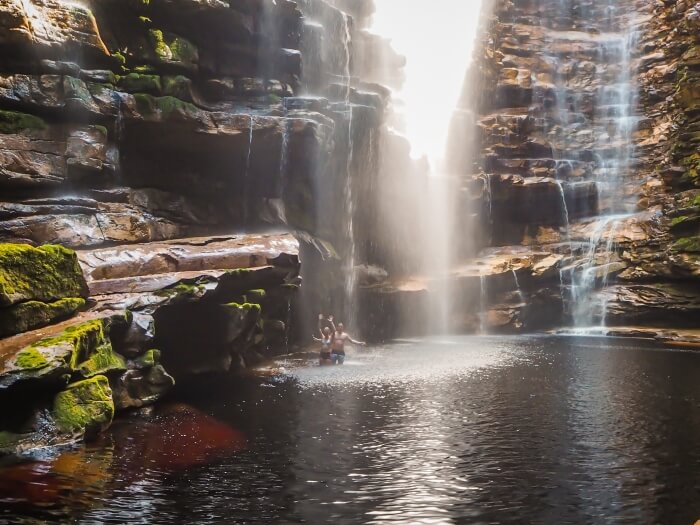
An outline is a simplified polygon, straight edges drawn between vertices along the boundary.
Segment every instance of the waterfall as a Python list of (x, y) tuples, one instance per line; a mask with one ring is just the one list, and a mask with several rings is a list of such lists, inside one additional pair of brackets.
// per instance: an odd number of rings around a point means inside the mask
[(380, 221), (385, 245), (389, 245), (394, 263), (407, 276), (416, 277), (423, 282), (428, 292), (426, 319), (430, 332), (448, 332), (453, 289), (450, 283), (451, 268), (455, 261), (453, 246), (456, 241), (456, 197), (459, 191), (458, 180), (447, 168), (446, 156), (450, 124), (461, 95), (479, 24), (481, 1), (457, 2), (450, 0), (433, 0), (428, 8), (421, 3), (396, 0), (377, 0), (371, 31), (391, 41), (392, 47), (406, 59), (403, 79), (395, 79), (395, 84), (400, 86), (393, 95), (393, 111), (387, 132), (392, 137), (401, 136), (408, 143), (413, 161), (409, 167), (394, 159), (385, 151), (383, 164), (386, 168), (378, 193), (384, 220)]
[(344, 49), (343, 79), (345, 104), (347, 115), (347, 156), (344, 193), (345, 197), (346, 214), (345, 218), (347, 246), (345, 278), (345, 303), (346, 321), (349, 326), (354, 325), (355, 319), (357, 280), (355, 268), (357, 264), (357, 244), (355, 234), (355, 216), (357, 212), (357, 205), (354, 193), (354, 182), (353, 163), (355, 155), (353, 117), (353, 108), (350, 100), (352, 75), (351, 70), (351, 45), (352, 39), (350, 29), (350, 17), (342, 12), (342, 33)]
[(252, 114), (249, 117), (248, 145), (247, 150), (243, 186), (243, 214), (244, 220), (247, 224), (249, 218), (250, 179), (251, 157), (252, 151), (255, 120)]
[[(589, 218), (595, 221), (588, 227), (589, 237), (576, 239), (584, 242), (587, 247), (574, 265), (566, 272), (570, 280), (569, 308), (574, 326), (579, 329), (593, 326), (598, 320), (605, 325), (606, 305), (595, 298), (597, 289), (608, 285), (609, 268), (615, 257), (615, 234), (621, 222), (636, 210), (636, 194), (628, 194), (634, 151), (633, 135), (638, 119), (635, 114), (638, 96), (635, 81), (634, 56), (638, 40), (633, 12), (623, 11), (616, 0), (589, 4), (567, 0), (548, 1), (541, 0), (539, 4), (545, 44), (550, 51), (547, 57), (554, 67), (553, 90), (540, 90), (538, 102), (544, 109), (551, 107), (554, 111), (548, 132), (557, 168), (557, 180), (566, 218), (566, 239), (573, 256), (575, 251), (571, 230), (575, 218), (565, 200), (564, 185), (579, 184), (582, 178), (595, 184), (598, 195), (597, 215)], [(574, 178), (574, 164), (583, 170)], [(560, 53), (563, 46), (572, 49), (570, 54)]]
[(562, 214), (566, 230), (567, 237), (569, 236), (570, 224), (570, 216), (565, 194), (562, 182), (557, 178), (556, 183), (558, 188), (561, 201), (562, 209)]
[(525, 297), (520, 284), (516, 269), (514, 268), (511, 269), (514, 281), (515, 287), (516, 292), (521, 302), (524, 304), (526, 303)]
[(479, 276), (480, 280), (480, 310), (478, 314), (479, 324), (479, 334), (484, 335), (488, 334), (488, 326), (487, 322), (488, 312), (488, 298), (486, 284), (486, 276), (483, 274)]

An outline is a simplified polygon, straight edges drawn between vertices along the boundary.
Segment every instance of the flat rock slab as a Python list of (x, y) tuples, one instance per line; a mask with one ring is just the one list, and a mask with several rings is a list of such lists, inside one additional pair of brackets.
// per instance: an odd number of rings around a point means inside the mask
[[(700, 329), (687, 329), (665, 328), (642, 326), (619, 326), (603, 328), (594, 335), (603, 335), (611, 337), (619, 337), (654, 340), (659, 342), (666, 346), (675, 348), (686, 349), (700, 350)], [(568, 332), (559, 330), (553, 333), (566, 333)]]
[(56, 335), (62, 332), (68, 328), (95, 319), (108, 317), (117, 312), (111, 312), (104, 310), (99, 312), (93, 311), (82, 313), (70, 319), (65, 321), (11, 337), (0, 340), (0, 369), (4, 368), (10, 358), (15, 356), (18, 351), (39, 341)]
[(166, 287), (174, 283), (172, 274), (181, 274), (186, 277), (193, 277), (195, 273), (205, 273), (246, 268), (257, 268), (269, 266), (298, 266), (299, 243), (291, 234), (251, 234), (211, 237), (203, 237), (81, 251), (77, 254), (93, 295), (116, 293), (147, 291)]

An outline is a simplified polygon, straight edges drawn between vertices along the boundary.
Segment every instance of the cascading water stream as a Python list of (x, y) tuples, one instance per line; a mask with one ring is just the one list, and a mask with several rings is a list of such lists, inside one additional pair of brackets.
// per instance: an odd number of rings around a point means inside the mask
[[(568, 302), (573, 324), (578, 331), (599, 324), (605, 326), (606, 304), (596, 294), (597, 290), (609, 284), (609, 268), (615, 257), (615, 235), (621, 222), (634, 212), (636, 205), (635, 195), (626, 194), (634, 153), (633, 135), (637, 120), (635, 116), (637, 93), (633, 56), (638, 38), (634, 26), (633, 13), (621, 12), (617, 1), (586, 5), (568, 0), (553, 2), (541, 0), (540, 4), (548, 14), (542, 20), (548, 48), (554, 50), (580, 43), (579, 51), (586, 57), (552, 54), (548, 57), (558, 72), (553, 76), (556, 117), (549, 132), (554, 148), (557, 177), (565, 220), (565, 236), (572, 254), (577, 253), (571, 231), (574, 218), (566, 201), (566, 188), (576, 188), (582, 181), (570, 180), (577, 167), (580, 175), (594, 184), (598, 195), (598, 216), (593, 218), (588, 239), (576, 239), (577, 243), (584, 240), (587, 248), (574, 265), (561, 275), (563, 285), (566, 276), (570, 281)], [(547, 106), (547, 94), (542, 94), (542, 105)]]
[(247, 222), (249, 218), (249, 205), (248, 205), (250, 185), (249, 177), (250, 177), (251, 160), (255, 119), (252, 113), (249, 117), (249, 122), (248, 145), (246, 159), (243, 187), (243, 194), (244, 196), (243, 203), (244, 221)]
[(357, 278), (355, 268), (357, 261), (357, 250), (355, 232), (355, 217), (357, 205), (354, 197), (353, 176), (353, 164), (355, 153), (354, 143), (353, 110), (351, 103), (351, 83), (352, 79), (351, 68), (351, 43), (350, 20), (348, 14), (342, 13), (343, 35), (344, 54), (343, 75), (342, 81), (344, 85), (347, 128), (347, 159), (344, 190), (346, 213), (345, 219), (347, 246), (345, 278), (345, 302), (344, 309), (346, 313), (346, 321), (349, 326), (353, 326), (355, 321), (354, 317), (357, 291)]
[(526, 302), (525, 297), (520, 284), (516, 269), (513, 268), (511, 271), (512, 271), (514, 282), (516, 293), (518, 296), (521, 302), (525, 304)]
[[(450, 274), (454, 261), (456, 197), (455, 178), (447, 169), (446, 156), (450, 123), (462, 91), (479, 25), (482, 1), (456, 2), (449, 0), (433, 0), (428, 10), (421, 3), (398, 0), (376, 0), (376, 9), (371, 31), (390, 40), (394, 49), (406, 58), (403, 83), (393, 96), (394, 132), (404, 136), (410, 145), (416, 173), (399, 178), (395, 173), (383, 179), (392, 181), (392, 185), (379, 192), (380, 199), (391, 204), (392, 220), (387, 221), (387, 229), (405, 227), (406, 223), (415, 225), (409, 247), (398, 243), (393, 247), (397, 258), (426, 284), (429, 298), (425, 315), (429, 331), (444, 334), (449, 328), (453, 288), (450, 283)], [(387, 239), (399, 238), (399, 232), (386, 231)], [(398, 163), (383, 162), (390, 167)]]
[(487, 291), (486, 278), (483, 274), (479, 276), (480, 284), (480, 309), (478, 314), (479, 324), (479, 334), (484, 335), (488, 334), (487, 312), (488, 298)]

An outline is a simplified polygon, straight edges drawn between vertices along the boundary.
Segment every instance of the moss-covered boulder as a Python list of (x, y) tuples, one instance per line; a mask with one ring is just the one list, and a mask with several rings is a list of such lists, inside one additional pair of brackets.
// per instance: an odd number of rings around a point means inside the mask
[(161, 80), (159, 75), (147, 74), (142, 74), (134, 72), (120, 78), (119, 83), (119, 87), (125, 91), (132, 93), (146, 93), (154, 95), (160, 95), (162, 91)]
[(76, 371), (85, 378), (89, 378), (98, 375), (107, 375), (124, 371), (127, 369), (126, 362), (124, 358), (113, 350), (111, 343), (108, 340), (101, 344), (93, 351), (88, 359), (79, 364)]
[(72, 379), (80, 379), (120, 372), (126, 370), (125, 359), (113, 351), (109, 337), (109, 329), (112, 322), (110, 318), (91, 320), (72, 326), (53, 336), (42, 339), (30, 345), (0, 357), (0, 391), (31, 382), (38, 383), (47, 388), (64, 385)]
[(678, 239), (673, 245), (672, 248), (674, 251), (688, 253), (700, 253), (700, 236), (692, 236)]
[(0, 357), (0, 392), (7, 391), (16, 386), (31, 383), (37, 383), (46, 388), (56, 388), (66, 384), (70, 380), (71, 369), (69, 365), (74, 348), (67, 342), (63, 342), (59, 344), (44, 346), (28, 346), (14, 353)]
[(158, 29), (150, 29), (148, 33), (148, 38), (153, 51), (160, 61), (178, 64), (188, 68), (196, 67), (199, 57), (197, 47), (188, 40), (182, 37), (172, 33)]
[(88, 297), (88, 289), (75, 252), (61, 246), (48, 245), (37, 248), (27, 245), (2, 243), (0, 247), (0, 307), (5, 307), (28, 301), (50, 302), (69, 297)]
[(0, 134), (13, 134), (27, 132), (41, 131), (47, 128), (46, 122), (42, 119), (33, 115), (14, 111), (0, 110)]
[(201, 116), (200, 110), (194, 105), (172, 96), (155, 97), (144, 93), (136, 93), (134, 97), (137, 111), (145, 118), (153, 119), (156, 117), (167, 120), (174, 117), (179, 117), (186, 120), (191, 119), (195, 119)]
[(186, 102), (192, 102), (194, 97), (192, 91), (192, 81), (187, 77), (180, 75), (174, 76), (162, 76), (162, 89), (163, 95), (175, 97)]
[(54, 302), (30, 301), (14, 305), (0, 310), (0, 338), (24, 332), (45, 326), (68, 318), (84, 307), (87, 302), (82, 298), (65, 298)]
[(115, 409), (109, 382), (105, 376), (98, 375), (89, 379), (71, 384), (54, 398), (51, 414), (58, 430), (63, 433), (91, 435), (105, 430), (111, 424)]
[(260, 304), (250, 303), (230, 303), (220, 306), (226, 319), (224, 341), (231, 342), (242, 339), (247, 339), (256, 323), (261, 319), (262, 310)]

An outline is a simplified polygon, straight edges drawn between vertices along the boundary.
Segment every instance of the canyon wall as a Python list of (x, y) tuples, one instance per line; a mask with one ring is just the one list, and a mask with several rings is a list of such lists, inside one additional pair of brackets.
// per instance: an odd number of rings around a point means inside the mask
[[(354, 76), (352, 39), (367, 53), (386, 45), (361, 34), (351, 15), (325, 1), (217, 0), (96, 0), (80, 3), (51, 0), (4, 0), (0, 2), (0, 291), (0, 401), (13, 412), (0, 426), (0, 449), (13, 451), (59, 442), (106, 428), (115, 412), (151, 404), (193, 375), (235, 372), (290, 350), (302, 330), (308, 338), (313, 309), (346, 308), (353, 266), (369, 242), (355, 205), (374, 174), (368, 163), (389, 93), (387, 89)], [(368, 4), (352, 1), (344, 8), (359, 20), (369, 16)], [(302, 259), (308, 284), (300, 295)]]
[(697, 121), (697, 58), (699, 5), (695, 2), (651, 2), (628, 0), (616, 2), (495, 0), (462, 107), (456, 115), (455, 139), (476, 135), (474, 156), (456, 159), (477, 219), (481, 253), (464, 255), (468, 262), (459, 275), (481, 296), (477, 317), (468, 313), (456, 321), (477, 330), (518, 332), (565, 327), (569, 331), (672, 336), (675, 329), (696, 329), (700, 292), (698, 282)]

